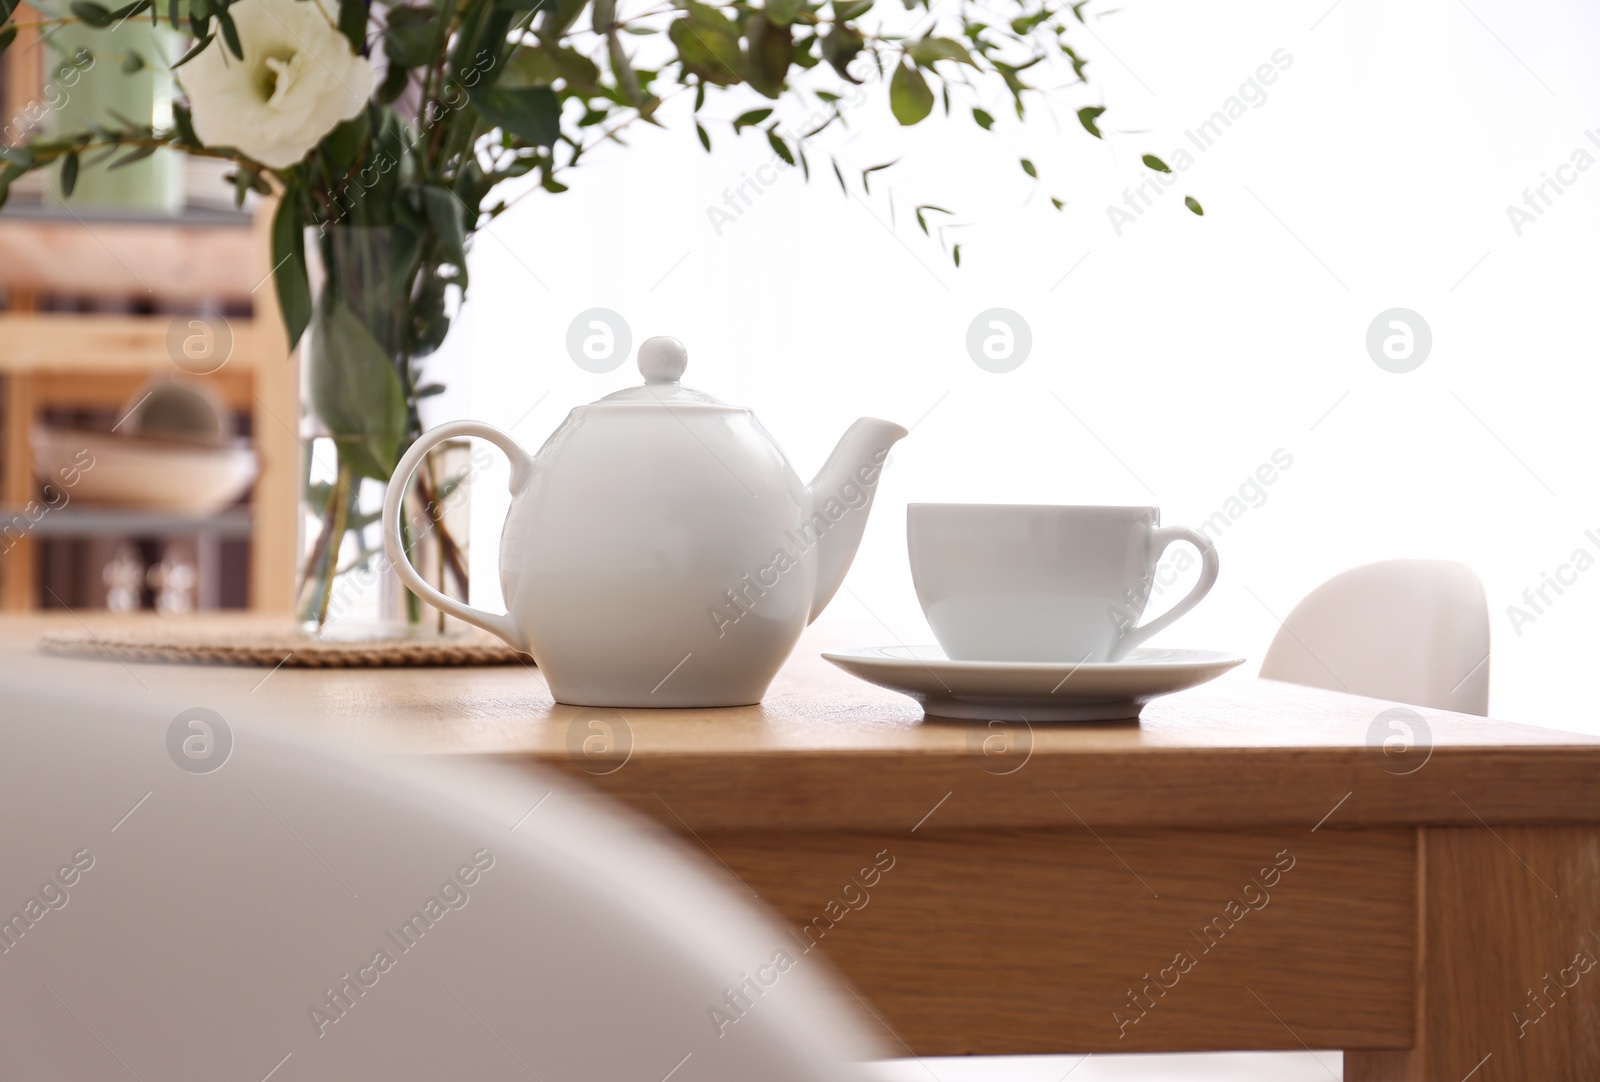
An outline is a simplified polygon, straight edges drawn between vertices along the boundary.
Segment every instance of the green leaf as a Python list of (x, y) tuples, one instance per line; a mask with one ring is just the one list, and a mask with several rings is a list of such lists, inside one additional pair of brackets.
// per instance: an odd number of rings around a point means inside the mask
[(1039, 11), (1013, 19), (1010, 24), (1012, 31), (1020, 37), (1026, 35), (1046, 20), (1052, 16), (1053, 12), (1049, 6), (1043, 6)]
[(1080, 123), (1088, 133), (1097, 138), (1103, 138), (1097, 123), (1098, 117), (1106, 111), (1104, 107), (1092, 106), (1079, 109), (1077, 115)]
[(735, 134), (739, 133), (743, 128), (756, 125), (767, 119), (774, 111), (770, 108), (762, 108), (749, 111), (736, 118), (733, 123)]
[(1152, 169), (1164, 173), (1172, 173), (1171, 168), (1161, 159), (1154, 155), (1146, 154), (1142, 156), (1142, 163)]
[(187, 18), (192, 38), (198, 39), (208, 39), (212, 36), (210, 7), (208, 2), (203, 5), (190, 3)]
[(702, 124), (698, 120), (694, 121), (698, 139), (707, 153), (711, 152), (712, 147), (710, 138), (708, 133)]
[(1026, 158), (1020, 159), (1020, 165), (1023, 171), (1032, 178), (1037, 179), (1038, 175), (1037, 169), (1032, 161)]
[(534, 86), (553, 86), (557, 80), (565, 80), (565, 92), (588, 97), (596, 92), (600, 76), (598, 65), (572, 47), (550, 45), (541, 43), (538, 47), (519, 49), (504, 66), (496, 84), (503, 87)]
[(1186, 207), (1194, 214), (1202, 217), (1205, 213), (1202, 206), (1196, 199), (1191, 196), (1186, 196), (1184, 202)]
[(994, 117), (986, 111), (980, 108), (974, 108), (972, 111), (973, 119), (979, 126), (985, 130), (991, 130), (994, 123)]
[(214, 35), (208, 33), (198, 37), (189, 50), (177, 61), (173, 65), (174, 69), (182, 67), (205, 50), (214, 40)]
[(950, 60), (976, 67), (969, 51), (961, 42), (952, 39), (939, 37), (928, 37), (915, 42), (906, 48), (906, 52), (918, 66), (931, 68), (937, 60)]
[(822, 39), (821, 47), (823, 57), (841, 78), (849, 82), (859, 84), (860, 80), (849, 75), (848, 66), (864, 47), (864, 36), (853, 27), (834, 25)]
[(353, 52), (358, 56), (365, 55), (365, 39), (368, 17), (366, 0), (339, 0), (338, 9), (337, 27), (349, 42)]
[(1072, 46), (1063, 41), (1060, 45), (1062, 53), (1070, 59), (1076, 78), (1083, 82), (1087, 81), (1084, 72), (1088, 62), (1085, 58), (1078, 54)]
[(766, 97), (775, 99), (783, 92), (789, 67), (794, 57), (795, 50), (790, 27), (786, 25), (775, 25), (762, 14), (757, 12), (746, 21), (744, 31), (749, 46), (748, 81), (751, 86)]
[(192, 115), (188, 107), (181, 103), (173, 103), (174, 126), (183, 144), (197, 147), (201, 145), (193, 129), (192, 122)]
[(298, 190), (292, 187), (283, 194), (272, 223), (272, 252), (275, 285), (291, 351), (297, 345), (311, 319), (312, 307), (304, 250), (304, 223), (301, 213)]
[(3, 54), (16, 38), (18, 32), (16, 25), (8, 25), (0, 29), (0, 54)]
[(831, 159), (834, 172), (842, 191), (845, 196), (849, 197), (849, 191), (845, 179), (836, 159)]
[(63, 198), (70, 198), (74, 190), (79, 170), (79, 154), (74, 151), (65, 155), (62, 160), (60, 174), (60, 185)]
[(142, 57), (137, 51), (129, 51), (124, 57), (120, 70), (125, 74), (132, 74), (138, 72), (146, 66)]
[(451, 192), (444, 188), (433, 185), (423, 185), (421, 191), (425, 210), (429, 223), (443, 250), (447, 261), (464, 272), (466, 268), (465, 238), (468, 228), (462, 202)]
[(833, 0), (833, 7), (836, 19), (841, 23), (847, 23), (865, 14), (871, 9), (873, 0)]
[(767, 0), (764, 10), (767, 18), (776, 25), (787, 26), (792, 22), (803, 6), (803, 0)]
[(920, 72), (908, 62), (903, 60), (895, 69), (890, 86), (890, 99), (891, 111), (899, 123), (904, 126), (915, 125), (931, 113), (935, 100), (935, 96)]
[(143, 146), (137, 147), (121, 158), (111, 164), (107, 168), (107, 172), (119, 169), (151, 156), (160, 148), (158, 144), (151, 143)]
[(243, 53), (242, 44), (234, 21), (228, 8), (218, 7), (215, 13), (224, 41), (229, 51), (238, 59), (243, 59)]
[[(646, 103), (641, 88), (638, 74), (634, 69), (618, 35), (614, 32), (606, 34), (608, 58), (612, 73), (619, 88), (628, 102), (638, 106), (642, 106)], [(642, 107), (639, 115), (646, 116)]]
[(518, 49), (502, 67), (496, 83), (499, 87), (508, 88), (535, 86), (552, 86), (561, 76), (548, 49), (542, 46)]
[(915, 215), (917, 223), (926, 236), (929, 234), (929, 227), (926, 220), (925, 212), (929, 211), (933, 211), (949, 215), (954, 213), (944, 208), (933, 205), (923, 205), (915, 208)]
[(1064, 210), (1065, 202), (1059, 198), (1055, 197), (1051, 197), (1050, 201), (1055, 209), (1058, 211)]
[(531, 145), (549, 147), (554, 145), (560, 134), (560, 106), (556, 93), (548, 87), (535, 86), (507, 88), (480, 84), (469, 91), (470, 98), (481, 116), (491, 124)]
[[(385, 29), (383, 37), (385, 57), (391, 66), (398, 65), (405, 68), (423, 66), (430, 58), (437, 15), (431, 8), (410, 6), (396, 6), (388, 9)], [(342, 29), (345, 4), (349, 0), (342, 0), (340, 8)]]
[(791, 166), (795, 164), (795, 157), (785, 141), (777, 134), (775, 128), (766, 130), (769, 144), (777, 155), (785, 162)]
[(669, 28), (669, 39), (677, 47), (679, 63), (683, 70), (707, 82), (722, 86), (734, 85), (744, 80), (741, 71), (744, 61), (739, 42), (739, 29), (719, 11), (693, 0), (686, 0), (686, 16), (674, 21)]
[(94, 0), (73, 0), (68, 9), (85, 24), (94, 28), (105, 28), (111, 26), (115, 20), (110, 9)]
[(587, 0), (554, 0), (554, 4), (547, 0), (543, 0), (542, 4), (537, 0), (530, 3), (524, 0), (525, 5), (530, 7), (541, 6), (544, 13), (539, 29), (539, 36), (544, 40), (557, 40), (573, 25), (587, 5)]
[(367, 144), (371, 129), (371, 116), (364, 110), (352, 119), (339, 124), (322, 139), (319, 150), (333, 175), (342, 175), (356, 163), (358, 157)]
[(899, 160), (896, 160), (866, 168), (862, 172), (862, 180), (865, 193), (870, 195), (870, 175), (875, 172), (889, 168)]
[(955, 267), (959, 268), (961, 260), (960, 254), (961, 250), (961, 246), (958, 244), (953, 247), (952, 256)]
[(372, 333), (343, 301), (331, 301), (319, 306), (315, 346), (308, 359), (312, 407), (333, 436), (340, 458), (358, 474), (385, 481), (392, 474), (406, 426), (407, 410), (403, 388), (393, 362)]

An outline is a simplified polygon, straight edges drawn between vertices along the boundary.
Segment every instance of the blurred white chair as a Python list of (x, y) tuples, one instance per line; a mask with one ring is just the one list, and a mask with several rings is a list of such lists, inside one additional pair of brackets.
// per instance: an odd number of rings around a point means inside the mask
[(1483, 586), (1474, 572), (1460, 563), (1426, 560), (1392, 560), (1361, 566), (1332, 577), (1305, 597), (1285, 619), (1261, 666), (1262, 677), (1432, 708), (1487, 716), (1490, 658), (1489, 618)]
[(858, 1077), (853, 1063), (884, 1054), (855, 1016), (856, 1004), (818, 955), (798, 955), (792, 941), (672, 838), (553, 778), (484, 768), (437, 768), (341, 758), (259, 726), (140, 694), (92, 699), (76, 688), (17, 686), (42, 675), (0, 672), (0, 824), (0, 1011), (8, 1033), (0, 1046), (0, 1078), (275, 1079), (505, 1079), (586, 1082), (689, 1080), (815, 1082)]

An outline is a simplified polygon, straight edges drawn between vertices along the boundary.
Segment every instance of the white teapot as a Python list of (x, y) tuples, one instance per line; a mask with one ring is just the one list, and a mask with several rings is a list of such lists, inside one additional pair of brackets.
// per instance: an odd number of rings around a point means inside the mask
[[(888, 451), (908, 430), (888, 421), (863, 417), (851, 426), (808, 488), (749, 410), (728, 405), (679, 383), (688, 359), (678, 340), (657, 336), (639, 346), (638, 365), (647, 382), (574, 409), (533, 457), (505, 433), (478, 421), (452, 422), (427, 431), (402, 457), (389, 484), (383, 515), (384, 545), (402, 580), (427, 603), (496, 635), (535, 658), (557, 702), (612, 707), (718, 707), (758, 703), (803, 630), (836, 593), (856, 553)], [(445, 596), (422, 579), (406, 556), (399, 533), (401, 498), (424, 455), (437, 444), (467, 435), (494, 442), (510, 458), (512, 500), (500, 542), (501, 583), (508, 613), (495, 615)]]

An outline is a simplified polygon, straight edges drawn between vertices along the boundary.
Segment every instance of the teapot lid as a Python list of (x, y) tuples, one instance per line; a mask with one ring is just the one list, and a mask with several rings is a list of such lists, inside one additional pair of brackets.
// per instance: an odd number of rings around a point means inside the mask
[(657, 336), (644, 341), (637, 351), (637, 365), (646, 382), (642, 385), (629, 388), (604, 396), (598, 402), (639, 402), (669, 405), (690, 403), (695, 404), (724, 405), (720, 400), (703, 392), (683, 386), (678, 382), (687, 367), (687, 351), (681, 342), (669, 336)]

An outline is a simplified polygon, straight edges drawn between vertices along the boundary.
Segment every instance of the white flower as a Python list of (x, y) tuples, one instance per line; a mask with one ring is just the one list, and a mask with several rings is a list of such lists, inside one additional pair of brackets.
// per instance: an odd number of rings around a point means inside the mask
[(191, 108), (195, 133), (205, 145), (234, 147), (266, 165), (282, 169), (296, 164), (338, 123), (358, 116), (374, 89), (374, 70), (368, 61), (354, 52), (317, 0), (241, 0), (229, 7), (245, 54), (242, 61), (228, 50), (220, 30), (207, 48), (178, 71)]

